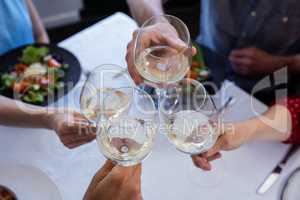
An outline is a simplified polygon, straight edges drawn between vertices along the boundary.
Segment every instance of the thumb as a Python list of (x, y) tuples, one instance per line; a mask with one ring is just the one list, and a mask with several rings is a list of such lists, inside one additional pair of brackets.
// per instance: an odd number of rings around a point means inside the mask
[(108, 160), (107, 160), (105, 164), (102, 167), (96, 174), (92, 180), (91, 185), (95, 185), (95, 186), (108, 175), (115, 166), (115, 165), (112, 161)]
[(96, 174), (93, 178), (85, 194), (83, 199), (89, 199), (89, 196), (94, 192), (97, 187), (98, 183), (100, 183), (111, 171), (115, 166), (115, 164), (111, 161), (108, 160), (103, 166)]
[(206, 156), (209, 157), (213, 156), (222, 150), (222, 135), (217, 141), (213, 147), (208, 151), (206, 152)]

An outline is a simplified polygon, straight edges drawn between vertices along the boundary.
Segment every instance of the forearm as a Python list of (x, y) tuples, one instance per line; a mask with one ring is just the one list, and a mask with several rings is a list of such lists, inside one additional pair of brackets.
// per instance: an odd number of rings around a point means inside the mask
[(276, 61), (278, 68), (286, 67), (287, 66), (290, 71), (296, 73), (300, 73), (300, 54), (296, 55), (286, 56), (278, 56), (276, 57)]
[(38, 12), (35, 7), (32, 1), (33, 0), (27, 0), (28, 9), (31, 19), (33, 26), (33, 30), (35, 38), (35, 41), (41, 43), (49, 43), (50, 41), (48, 35), (42, 22)]
[(155, 15), (160, 15), (164, 14), (163, 7), (163, 2), (167, 1), (165, 0), (127, 0), (128, 5), (130, 9), (132, 15), (138, 23), (140, 26), (144, 22), (151, 17)]
[(33, 106), (17, 101), (6, 98), (7, 97), (0, 96), (0, 124), (3, 125), (9, 126), (37, 128), (50, 128), (49, 125), (50, 125), (48, 120), (50, 116), (54, 113), (54, 110), (49, 110), (45, 108), (41, 107)]
[(291, 129), (292, 125), (291, 115), (289, 111), (285, 106), (277, 105), (270, 108), (266, 113), (261, 116), (244, 122), (238, 123), (236, 125), (237, 132), (246, 134), (247, 139), (248, 141), (259, 140), (282, 141), (286, 141), (289, 137), (291, 133)]

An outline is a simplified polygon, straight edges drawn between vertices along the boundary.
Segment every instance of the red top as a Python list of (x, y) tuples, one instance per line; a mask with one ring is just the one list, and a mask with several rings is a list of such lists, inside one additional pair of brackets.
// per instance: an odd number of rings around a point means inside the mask
[(284, 100), (283, 103), (289, 110), (291, 114), (292, 120), (292, 132), (290, 138), (285, 142), (289, 143), (300, 144), (300, 97), (295, 97), (297, 98), (289, 98)]

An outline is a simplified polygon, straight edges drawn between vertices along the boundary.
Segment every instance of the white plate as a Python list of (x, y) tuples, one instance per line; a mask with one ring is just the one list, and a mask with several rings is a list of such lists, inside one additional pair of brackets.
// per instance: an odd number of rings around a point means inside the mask
[(300, 198), (300, 192), (299, 188), (300, 184), (300, 168), (298, 168), (298, 169), (294, 171), (288, 180), (288, 181), (283, 191), (282, 198), (282, 200), (299, 200)]
[(60, 200), (62, 199), (59, 191), (57, 187), (47, 175), (40, 170), (34, 167), (18, 164), (0, 164), (0, 185), (6, 186), (14, 192), (19, 200)]

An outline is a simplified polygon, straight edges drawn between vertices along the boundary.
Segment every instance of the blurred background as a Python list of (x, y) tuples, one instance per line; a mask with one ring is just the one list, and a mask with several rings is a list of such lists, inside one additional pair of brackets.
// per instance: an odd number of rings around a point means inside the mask
[[(85, 28), (114, 13), (119, 11), (129, 14), (129, 11), (125, 0), (111, 0), (107, 1), (91, 0), (33, 0), (48, 31), (51, 41), (55, 43), (59, 42)], [(199, 18), (200, 0), (170, 0), (165, 5), (166, 13), (180, 17), (189, 27), (193, 39), (197, 36), (199, 24)]]

